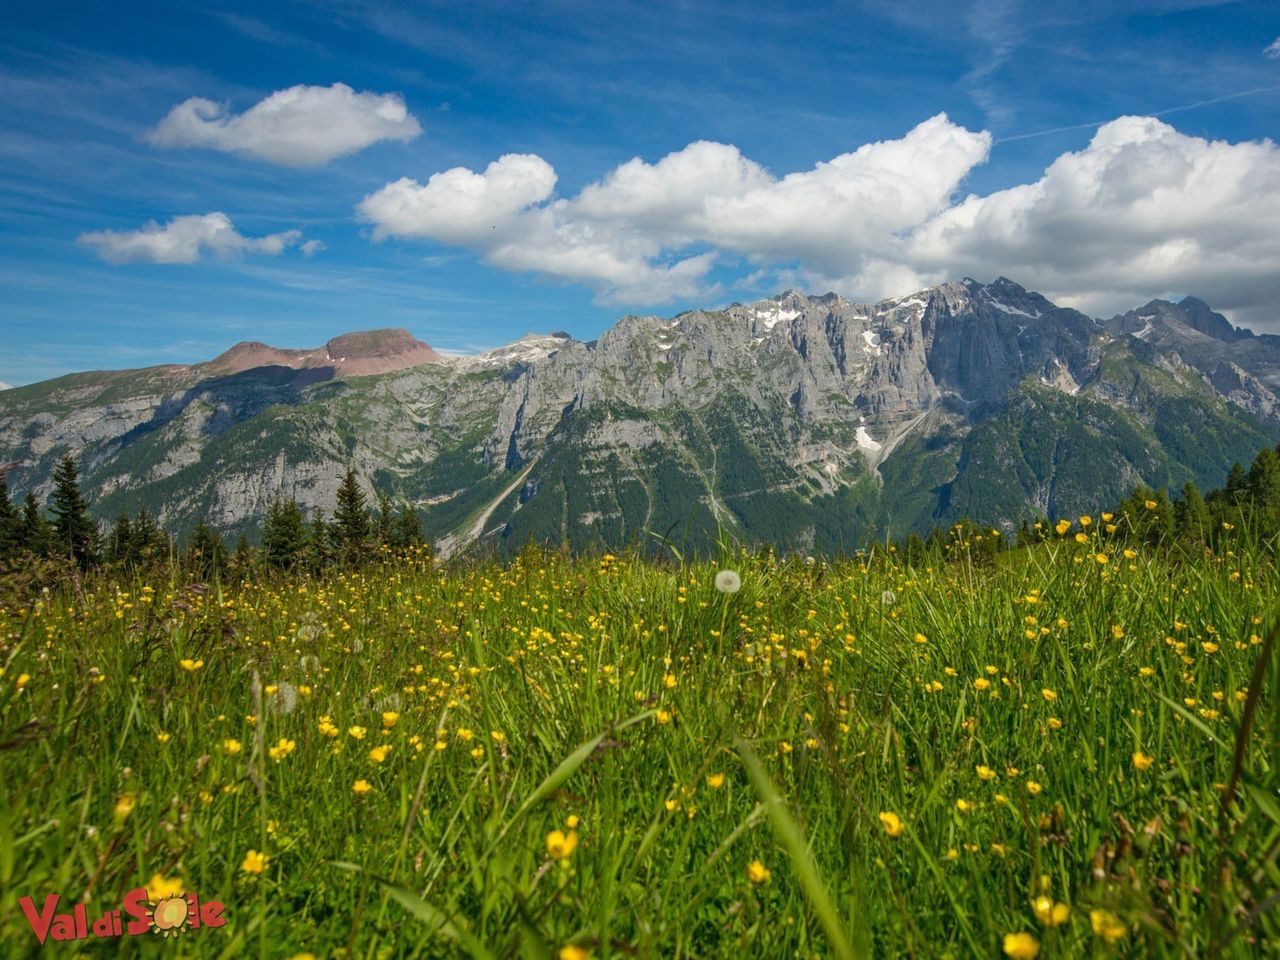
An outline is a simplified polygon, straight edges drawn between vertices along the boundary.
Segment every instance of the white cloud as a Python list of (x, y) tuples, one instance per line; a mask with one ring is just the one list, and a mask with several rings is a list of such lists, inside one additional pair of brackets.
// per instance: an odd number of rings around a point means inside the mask
[(1123, 117), (1101, 126), (1085, 149), (1060, 155), (1037, 180), (981, 196), (955, 194), (967, 174), (989, 156), (991, 137), (959, 127), (940, 114), (897, 139), (868, 144), (802, 172), (776, 177), (732, 146), (698, 141), (651, 164), (638, 158), (624, 163), (570, 198), (555, 197), (556, 172), (537, 155), (507, 155), (480, 173), (458, 167), (435, 175), (424, 184), (403, 178), (366, 197), (358, 212), (375, 227), (374, 237), (426, 238), (476, 251), (497, 266), (590, 285), (602, 299), (642, 304), (707, 295), (710, 270), (747, 263), (748, 285), (769, 276), (819, 292), (831, 289), (862, 300), (900, 295), (949, 278), (1006, 275), (1065, 303), (1103, 315), (1158, 295), (1189, 291), (1249, 322), (1266, 322), (1280, 291), (1280, 149), (1270, 140), (1231, 143), (1188, 136), (1152, 117)]
[(945, 206), (967, 171), (986, 158), (991, 137), (962, 129), (940, 115), (922, 123), (901, 139), (869, 144), (806, 171), (777, 178), (732, 146), (700, 140), (652, 164), (637, 158), (626, 162), (570, 199), (553, 198), (556, 173), (542, 158), (531, 155), (506, 155), (479, 173), (459, 167), (432, 176), (425, 185), (405, 177), (364, 198), (359, 215), (375, 225), (374, 237), (427, 238), (476, 250), (497, 266), (591, 284), (601, 298), (646, 304), (706, 293), (705, 279), (721, 251), (739, 254), (758, 262), (800, 260), (818, 267), (843, 270)]
[(247, 253), (278, 255), (301, 238), (301, 230), (291, 230), (256, 238), (245, 237), (238, 232), (227, 215), (219, 211), (207, 214), (175, 217), (163, 226), (153, 221), (134, 231), (99, 231), (82, 234), (77, 241), (95, 248), (102, 259), (114, 263), (143, 262), (173, 264), (188, 264), (196, 262), (206, 252), (225, 258)]
[(0, 391), (12, 389), (11, 385), (0, 380)]
[(1102, 126), (1085, 149), (1059, 156), (1036, 182), (966, 199), (912, 232), (895, 259), (925, 274), (992, 276), (998, 272), (1083, 309), (1105, 314), (1156, 294), (1190, 291), (1223, 308), (1250, 311), (1274, 302), (1280, 294), (1280, 151), (1271, 140), (1235, 143), (1190, 137), (1153, 118), (1123, 117)]
[(241, 114), (231, 113), (226, 105), (195, 96), (175, 106), (147, 137), (149, 143), (161, 147), (204, 147), (247, 155), (284, 166), (305, 167), (321, 165), (335, 158), (355, 153), (381, 140), (409, 141), (421, 134), (421, 127), (398, 94), (358, 93), (343, 83), (327, 87), (298, 85), (275, 92)]
[(302, 243), (299, 248), (305, 257), (309, 258), (315, 254), (326, 249), (326, 245), (321, 240), (311, 239)]
[(1271, 59), (1280, 59), (1280, 37), (1277, 37), (1271, 44), (1264, 49), (1263, 55)]

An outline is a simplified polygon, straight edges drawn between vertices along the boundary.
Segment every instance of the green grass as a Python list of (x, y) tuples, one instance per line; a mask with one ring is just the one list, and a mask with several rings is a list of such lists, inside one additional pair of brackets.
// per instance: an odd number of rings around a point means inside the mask
[[(810, 565), (746, 553), (687, 567), (624, 557), (613, 563), (528, 553), (513, 563), (442, 569), (406, 560), (351, 574), (195, 588), (163, 573), (149, 583), (94, 581), (0, 613), (0, 941), (5, 956), (72, 956), (64, 944), (38, 948), (17, 903), (24, 896), (88, 902), (90, 919), (157, 875), (226, 904), (227, 926), (186, 931), (178, 944), (153, 935), (76, 944), (88, 956), (555, 957), (572, 944), (594, 957), (999, 956), (1006, 933), (1032, 933), (1046, 956), (1277, 956), (1280, 823), (1276, 654), (1266, 641), (1280, 585), (1273, 555), (1250, 547), (1195, 560), (1066, 540), (982, 569), (961, 561), (911, 571), (884, 561)], [(1051, 928), (1037, 920), (1034, 896), (1069, 905), (1067, 922)], [(548, 834), (557, 829), (579, 841), (563, 861), (548, 855)], [(717, 593), (712, 580), (721, 566), (741, 573), (741, 592)], [(1092, 911), (1112, 913), (1115, 943), (1093, 932)], [(249, 849), (268, 855), (263, 873), (242, 870)], [(905, 828), (890, 837), (879, 814), (896, 813)], [(758, 859), (770, 877), (754, 884), (746, 867)], [(295, 746), (277, 761), (269, 753), (284, 738)]]

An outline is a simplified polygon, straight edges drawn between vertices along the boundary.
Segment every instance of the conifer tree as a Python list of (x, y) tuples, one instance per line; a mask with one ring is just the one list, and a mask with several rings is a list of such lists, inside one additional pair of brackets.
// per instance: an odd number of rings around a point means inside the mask
[(337, 502), (333, 522), (333, 536), (338, 560), (345, 564), (354, 564), (364, 559), (372, 534), (372, 527), (365, 495), (359, 486), (353, 468), (348, 470), (337, 492)]
[(394, 547), (403, 550), (411, 549), (422, 546), (425, 542), (419, 514), (416, 508), (411, 505), (406, 505), (396, 516), (392, 542)]
[(333, 563), (338, 549), (336, 526), (325, 519), (321, 510), (316, 507), (306, 531), (306, 561), (310, 570), (318, 571)]
[(157, 520), (144, 508), (139, 510), (132, 524), (134, 541), (132, 559), (135, 564), (146, 564), (163, 558), (168, 554), (169, 540), (168, 535), (159, 525)]
[(52, 531), (33, 493), (29, 491), (25, 497), (20, 524), (19, 548), (38, 556), (47, 556), (52, 547)]
[(74, 460), (70, 455), (65, 455), (59, 462), (53, 474), (54, 490), (49, 501), (54, 537), (59, 552), (72, 558), (82, 568), (86, 568), (97, 561), (99, 542), (99, 530), (89, 515), (88, 505), (79, 488), (79, 479)]
[(395, 519), (389, 494), (384, 491), (378, 494), (378, 501), (375, 528), (375, 537), (377, 544), (381, 547), (389, 547), (394, 545), (395, 535)]
[(1280, 456), (1272, 448), (1264, 448), (1256, 457), (1248, 473), (1247, 484), (1250, 500), (1266, 514), (1274, 513), (1280, 506)]
[(11, 501), (8, 489), (6, 476), (0, 472), (0, 560), (9, 558), (19, 551), (21, 537), (21, 519)]
[(1175, 527), (1178, 535), (1193, 542), (1205, 542), (1210, 534), (1212, 523), (1207, 505), (1193, 481), (1189, 481), (1184, 485), (1182, 496), (1175, 505)]
[(1228, 475), (1224, 491), (1225, 498), (1229, 503), (1237, 504), (1248, 494), (1248, 479), (1246, 471), (1240, 463), (1236, 462), (1232, 466)]
[(226, 549), (221, 536), (206, 524), (202, 517), (192, 533), (185, 555), (185, 562), (204, 579), (216, 578), (225, 568), (227, 561)]
[(282, 497), (276, 499), (269, 508), (264, 528), (262, 543), (262, 554), (268, 564), (278, 569), (291, 569), (303, 561), (307, 542), (306, 522), (301, 508), (295, 500)]
[(106, 554), (109, 561), (113, 563), (124, 565), (132, 563), (136, 557), (136, 540), (134, 534), (132, 522), (127, 513), (121, 512), (115, 521), (108, 539)]

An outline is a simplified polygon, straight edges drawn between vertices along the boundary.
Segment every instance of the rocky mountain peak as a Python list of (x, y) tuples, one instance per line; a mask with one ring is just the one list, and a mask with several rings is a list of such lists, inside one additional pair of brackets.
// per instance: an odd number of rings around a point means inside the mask
[(965, 514), (1012, 522), (1030, 511), (1084, 510), (1139, 477), (1160, 484), (1180, 482), (1199, 464), (1228, 463), (1280, 435), (1280, 338), (1239, 332), (1201, 301), (1154, 301), (1104, 324), (1001, 277), (986, 284), (967, 278), (871, 304), (792, 291), (725, 308), (623, 317), (597, 340), (582, 344), (563, 332), (531, 333), (495, 351), (443, 358), (403, 329), (345, 333), (312, 350), (286, 350), (249, 340), (204, 365), (81, 375), (0, 395), (0, 460), (14, 460), (11, 483), (45, 494), (52, 465), (63, 450), (83, 456), (108, 513), (164, 500), (165, 520), (188, 526), (202, 516), (227, 531), (252, 526), (282, 489), (310, 508), (330, 508), (338, 479), (349, 463), (421, 508), (431, 536), (452, 549), (489, 535), (518, 546), (527, 539), (566, 538), (575, 545), (620, 543), (644, 531), (733, 529), (736, 535), (800, 547), (857, 543), (871, 530), (906, 529)]
[(425, 342), (416, 339), (407, 331), (399, 327), (347, 333), (331, 339), (323, 347), (308, 349), (277, 348), (259, 341), (241, 341), (214, 359), (198, 367), (203, 374), (229, 375), (260, 367), (282, 366), (294, 369), (331, 368), (338, 376), (357, 376), (390, 372), (424, 363), (441, 363), (444, 359)]
[(1188, 326), (1206, 335), (1226, 343), (1232, 343), (1252, 336), (1252, 330), (1234, 327), (1222, 314), (1213, 311), (1205, 302), (1189, 295), (1177, 303), (1175, 307), (1184, 314)]
[(330, 359), (388, 359), (424, 351), (435, 352), (427, 344), (414, 338), (408, 331), (401, 328), (385, 328), (366, 331), (350, 332), (331, 339), (325, 344), (325, 350)]

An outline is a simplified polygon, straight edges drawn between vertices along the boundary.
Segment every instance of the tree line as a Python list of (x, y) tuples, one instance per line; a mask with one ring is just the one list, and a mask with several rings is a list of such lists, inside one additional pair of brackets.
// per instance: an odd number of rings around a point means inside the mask
[[(383, 492), (372, 507), (350, 468), (337, 490), (335, 509), (330, 518), (317, 509), (309, 516), (294, 498), (280, 495), (269, 506), (258, 547), (251, 546), (245, 534), (229, 549), (222, 536), (202, 519), (180, 547), (145, 508), (133, 516), (122, 514), (105, 531), (92, 518), (89, 503), (81, 491), (75, 459), (65, 455), (54, 470), (52, 492), (43, 508), (31, 491), (19, 504), (12, 502), (5, 477), (0, 473), (0, 562), (28, 556), (69, 560), (82, 570), (105, 565), (130, 568), (174, 558), (204, 578), (259, 565), (278, 570), (317, 572), (329, 567), (355, 567), (389, 554), (430, 555), (417, 509), (407, 505), (397, 509)], [(1096, 536), (1155, 544), (1211, 549), (1247, 530), (1271, 539), (1280, 534), (1280, 446), (1260, 450), (1249, 469), (1234, 463), (1223, 487), (1204, 494), (1189, 480), (1175, 499), (1165, 490), (1140, 485), (1112, 511), (1088, 518)], [(967, 519), (898, 541), (873, 545), (863, 555), (887, 550), (914, 564), (960, 551), (974, 560), (993, 559), (997, 553), (1062, 537), (1080, 521), (1023, 520), (1011, 539), (995, 528)]]
[[(1112, 510), (1087, 519), (1095, 535), (1150, 545), (1177, 546), (1193, 549), (1214, 548), (1248, 530), (1272, 540), (1280, 533), (1280, 445), (1259, 451), (1249, 469), (1237, 462), (1231, 468), (1224, 486), (1202, 494), (1193, 480), (1186, 483), (1177, 497), (1171, 498), (1166, 489), (1137, 485), (1130, 495)], [(970, 558), (989, 559), (1006, 550), (1034, 545), (1066, 535), (1070, 531), (1081, 534), (1080, 518), (1053, 521), (1042, 517), (1022, 522), (1011, 539), (996, 529), (965, 519), (947, 528), (935, 528), (925, 537), (914, 533), (889, 547), (911, 563), (919, 563), (932, 556), (963, 549)]]
[(30, 490), (18, 505), (12, 501), (5, 476), (0, 472), (0, 562), (26, 557), (61, 559), (73, 562), (81, 571), (102, 566), (141, 567), (162, 560), (176, 559), (203, 577), (211, 578), (233, 567), (245, 568), (259, 563), (275, 569), (316, 571), (331, 566), (355, 567), (390, 553), (422, 552), (428, 549), (417, 510), (409, 505), (396, 510), (388, 494), (380, 493), (372, 509), (352, 469), (347, 471), (338, 489), (334, 513), (330, 519), (317, 509), (308, 517), (294, 497), (278, 496), (269, 507), (259, 547), (251, 546), (245, 533), (230, 549), (220, 534), (201, 519), (180, 547), (145, 508), (133, 516), (123, 513), (105, 530), (91, 517), (91, 505), (81, 491), (76, 461), (68, 455), (61, 458), (53, 474), (53, 489), (44, 507)]

